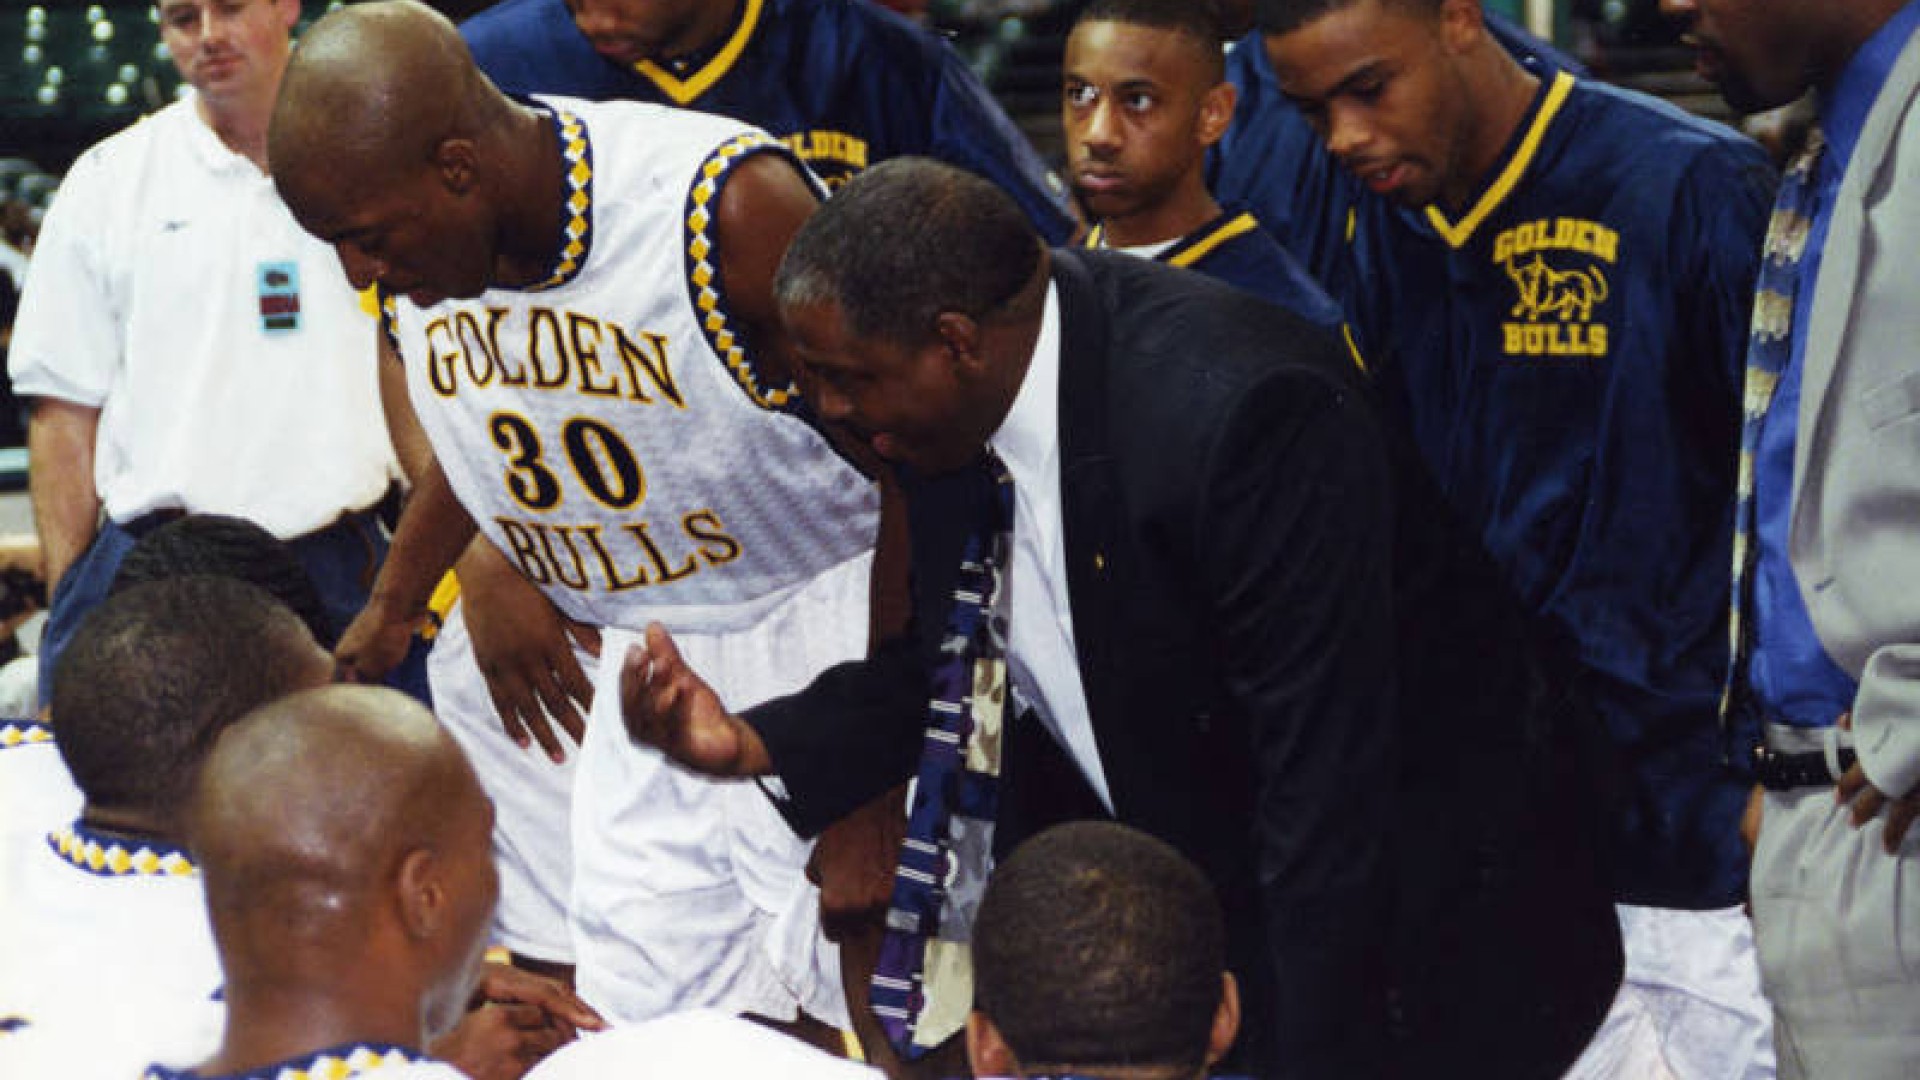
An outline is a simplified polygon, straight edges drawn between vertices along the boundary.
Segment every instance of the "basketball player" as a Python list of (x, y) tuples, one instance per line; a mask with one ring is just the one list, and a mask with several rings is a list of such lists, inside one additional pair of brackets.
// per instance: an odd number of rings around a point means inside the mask
[(1235, 88), (1224, 80), (1219, 25), (1209, 5), (1175, 0), (1097, 0), (1085, 8), (1069, 37), (1064, 60), (1062, 117), (1071, 187), (1094, 225), (1085, 242), (1088, 247), (1112, 247), (1205, 273), (1284, 306), (1332, 329), (1344, 325), (1339, 309), (1301, 265), (1260, 224), (1252, 212), (1238, 206), (1222, 207), (1208, 190), (1204, 176), (1207, 150), (1219, 140), (1234, 115)]
[[(478, 529), (570, 619), (604, 628), (612, 680), (632, 631), (657, 618), (690, 635), (722, 678), (722, 693), (744, 705), (800, 686), (822, 667), (863, 653), (877, 494), (802, 414), (782, 353), (769, 285), (780, 254), (818, 197), (803, 168), (784, 145), (736, 121), (653, 106), (505, 97), (478, 72), (453, 26), (421, 5), (404, 0), (342, 8), (311, 29), (290, 69), (269, 136), (284, 196), (306, 229), (334, 245), (352, 282), (381, 287), (413, 404), (437, 456), (409, 507), (365, 620), (376, 628), (412, 625), (433, 583)], [(634, 1022), (684, 1007), (713, 1006), (789, 1022), (803, 1011), (841, 1027), (847, 1023), (834, 954), (819, 936), (813, 895), (800, 872), (807, 854), (755, 786), (699, 781), (629, 743), (617, 716), (594, 717), (581, 748), (573, 811), (572, 938), (582, 996), (613, 1020)], [(617, 708), (617, 692), (596, 694), (596, 707)]]

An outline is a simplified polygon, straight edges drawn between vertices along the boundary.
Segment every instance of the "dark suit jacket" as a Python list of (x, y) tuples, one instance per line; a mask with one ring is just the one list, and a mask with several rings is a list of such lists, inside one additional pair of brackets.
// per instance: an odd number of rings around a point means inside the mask
[[(1406, 1003), (1389, 1004), (1388, 964), (1402, 943), (1393, 925), (1404, 903), (1391, 856), (1403, 782), (1401, 689), (1394, 678), (1395, 487), (1390, 453), (1344, 345), (1290, 313), (1209, 280), (1122, 254), (1054, 251), (1062, 321), (1060, 429), (1064, 539), (1079, 669), (1116, 818), (1170, 842), (1211, 875), (1227, 917), (1230, 965), (1242, 981), (1246, 1020), (1236, 1064), (1261, 1076), (1372, 1076), (1388, 1071), (1389, 1029)], [(796, 830), (812, 834), (915, 771), (932, 666), (963, 541), (989, 494), (982, 473), (971, 471), (909, 483), (914, 599), (913, 633), (882, 645), (869, 660), (832, 669), (801, 694), (749, 710), (791, 798), (785, 809)], [(1047, 824), (1106, 814), (1073, 765), (1039, 724), (1009, 723), (996, 847), (1004, 851)]]

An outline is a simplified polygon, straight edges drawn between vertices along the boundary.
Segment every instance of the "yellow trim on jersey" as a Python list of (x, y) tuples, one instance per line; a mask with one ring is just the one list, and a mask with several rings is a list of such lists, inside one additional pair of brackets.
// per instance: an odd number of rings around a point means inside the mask
[(716, 355), (753, 402), (765, 409), (784, 409), (793, 399), (795, 387), (762, 388), (738, 334), (731, 327), (716, 285), (720, 273), (712, 256), (717, 245), (713, 229), (716, 209), (713, 204), (721, 189), (723, 179), (737, 161), (752, 152), (766, 150), (789, 152), (783, 144), (755, 130), (740, 134), (717, 147), (700, 166), (688, 200), (686, 227), (688, 275), (701, 329)]
[(1342, 336), (1357, 367), (1363, 374), (1370, 374), (1366, 362), (1354, 336), (1350, 323), (1343, 320), (1341, 327)]
[(384, 287), (376, 285), (372, 287), (376, 295), (379, 327), (394, 355), (397, 359), (403, 356), (398, 330), (398, 312), (396, 296), (386, 291)]
[(562, 231), (562, 248), (553, 272), (545, 281), (531, 287), (528, 291), (543, 291), (565, 285), (578, 273), (591, 246), (592, 206), (592, 168), (591, 151), (585, 128), (578, 116), (555, 108), (553, 116), (566, 171), (564, 176), (569, 190), (564, 203), (567, 219)]
[(1455, 249), (1463, 246), (1477, 228), (1513, 190), (1537, 151), (1547, 129), (1574, 87), (1574, 77), (1562, 71), (1557, 72), (1542, 104), (1517, 150), (1475, 205), (1457, 225), (1450, 223), (1437, 207), (1429, 206), (1426, 211), (1429, 221), (1447, 243)]
[(50, 743), (54, 741), (54, 734), (50, 726), (39, 721), (28, 719), (17, 719), (0, 722), (0, 749), (10, 749), (18, 746)]
[(1103, 224), (1096, 224), (1086, 233), (1082, 247), (1089, 249), (1099, 249), (1105, 246), (1103, 238)]
[(732, 36), (708, 63), (684, 80), (650, 59), (641, 59), (633, 65), (635, 71), (652, 82), (677, 105), (687, 106), (728, 73), (741, 55), (757, 26), (764, 0), (746, 0), (745, 12)]
[(152, 846), (143, 844), (131, 850), (116, 840), (90, 835), (79, 823), (59, 828), (48, 835), (48, 841), (57, 854), (75, 867), (105, 876), (194, 877), (199, 872), (182, 851), (163, 844)]
[[(326, 1051), (259, 1069), (212, 1078), (212, 1080), (348, 1080), (385, 1070), (395, 1070), (433, 1060), (405, 1049), (388, 1045), (360, 1044), (349, 1048)], [(143, 1080), (171, 1080), (200, 1074), (153, 1065), (143, 1076)]]
[(1250, 212), (1243, 212), (1222, 224), (1209, 235), (1167, 259), (1168, 264), (1178, 267), (1188, 268), (1205, 257), (1226, 241), (1257, 228), (1259, 224)]
[(429, 599), (427, 606), (427, 621), (418, 634), (424, 640), (431, 640), (437, 636), (458, 600), (461, 592), (458, 580), (453, 571), (447, 571), (439, 581)]

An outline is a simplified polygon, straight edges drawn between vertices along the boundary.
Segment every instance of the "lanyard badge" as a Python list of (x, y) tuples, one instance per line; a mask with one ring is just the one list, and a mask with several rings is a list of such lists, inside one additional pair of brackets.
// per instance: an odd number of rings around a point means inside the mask
[(262, 330), (269, 333), (287, 332), (300, 329), (299, 266), (293, 261), (261, 262), (257, 268), (257, 297)]

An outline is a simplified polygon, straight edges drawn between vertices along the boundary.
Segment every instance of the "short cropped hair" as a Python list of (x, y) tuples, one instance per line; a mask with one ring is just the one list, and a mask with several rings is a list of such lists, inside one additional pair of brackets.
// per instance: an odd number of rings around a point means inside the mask
[(939, 314), (952, 312), (978, 319), (990, 315), (1016, 296), (1037, 269), (1042, 249), (1040, 239), (1012, 199), (988, 181), (966, 171), (925, 158), (902, 157), (886, 161), (857, 175), (805, 223), (786, 253), (775, 278), (775, 296), (782, 309), (836, 303), (848, 333), (911, 348), (933, 339)]
[(1141, 832), (1110, 823), (1082, 822), (1051, 828), (1026, 842), (991, 875), (972, 934), (976, 1007), (993, 1022), (1019, 1061), (1033, 1066), (1110, 1066), (1119, 1064), (1196, 1067), (1204, 1064), (1213, 1019), (1222, 995), (1224, 933), (1217, 899), (1205, 875), (1170, 846)]
[(338, 632), (310, 575), (290, 547), (260, 526), (243, 518), (209, 514), (192, 514), (166, 524), (139, 540), (122, 562), (112, 583), (111, 593), (142, 583), (176, 577), (209, 575), (234, 578), (264, 589), (296, 614), (323, 648), (332, 648)]
[[(1264, 34), (1283, 34), (1292, 32), (1332, 12), (1350, 7), (1361, 0), (1255, 0), (1254, 13), (1257, 29)], [(1393, 3), (1408, 7), (1438, 10), (1444, 0), (1381, 0), (1382, 3)]]
[(1176, 32), (1193, 40), (1211, 60), (1210, 73), (1217, 80), (1224, 74), (1223, 37), (1223, 21), (1215, 0), (1091, 0), (1076, 20), (1076, 26), (1094, 22), (1109, 22)]
[(202, 762), (218, 734), (252, 708), (295, 688), (316, 645), (293, 613), (260, 588), (232, 579), (199, 575), (140, 584), (113, 595), (88, 614), (56, 663), (51, 703), (59, 751), (89, 804), (172, 815), (182, 807)]

